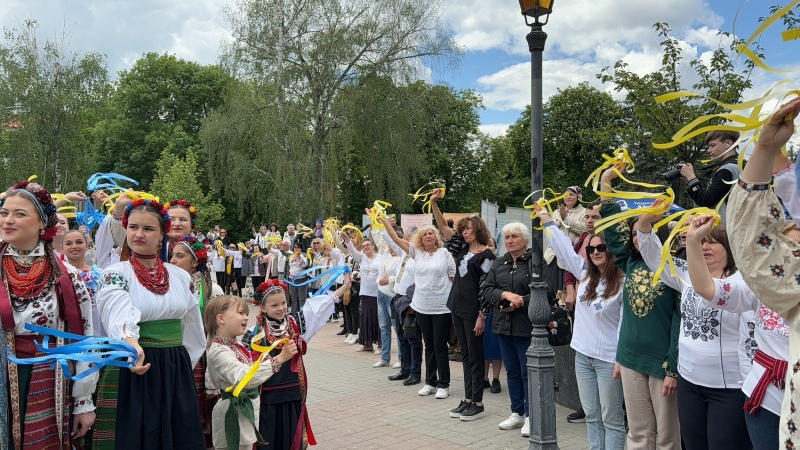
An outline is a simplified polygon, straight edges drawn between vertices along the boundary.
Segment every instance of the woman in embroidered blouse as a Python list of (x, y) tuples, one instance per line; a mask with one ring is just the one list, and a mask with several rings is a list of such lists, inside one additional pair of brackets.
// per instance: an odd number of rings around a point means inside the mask
[[(582, 189), (578, 186), (570, 186), (566, 190), (567, 197), (564, 198), (564, 203), (560, 204), (557, 211), (554, 212), (553, 219), (554, 223), (569, 237), (570, 242), (574, 242), (583, 232), (587, 231), (585, 220), (586, 208), (581, 204), (582, 196)], [(544, 273), (545, 280), (553, 293), (564, 288), (564, 276), (563, 265), (558, 260), (554, 261), (556, 255), (546, 242), (545, 247), (544, 257), (546, 265), (544, 269)]]
[[(10, 352), (20, 359), (40, 356), (34, 345), (35, 341), (41, 343), (41, 336), (24, 328), (27, 323), (89, 336), (94, 334), (90, 294), (77, 270), (59, 261), (54, 254), (51, 242), (56, 233), (56, 209), (48, 192), (38, 184), (24, 181), (11, 187), (0, 202), (0, 264), (3, 284), (0, 288), (0, 316)], [(17, 365), (6, 361), (4, 348), (0, 357), (0, 415), (5, 423), (0, 428), (0, 444), (5, 448), (71, 448), (72, 440), (82, 437), (94, 423), (95, 415), (92, 397), (97, 381), (96, 373), (70, 383), (58, 369), (54, 375), (49, 364)], [(88, 370), (87, 363), (77, 363), (76, 372)], [(48, 401), (54, 401), (54, 406), (47, 406)], [(56, 289), (56, 283), (60, 284), (61, 289)]]
[(574, 331), (571, 346), (576, 351), (575, 368), (581, 403), (586, 416), (587, 430), (591, 449), (622, 450), (625, 444), (625, 433), (622, 384), (620, 378), (620, 370), (616, 363), (618, 336), (622, 315), (622, 301), (625, 273), (613, 264), (614, 257), (602, 236), (598, 235), (592, 237), (586, 249), (588, 255), (586, 260), (575, 252), (569, 239), (551, 220), (547, 210), (541, 208), (536, 214), (545, 225), (544, 236), (566, 270), (576, 275), (580, 282), (577, 291)]
[(102, 327), (96, 301), (96, 294), (98, 287), (98, 283), (101, 276), (101, 271), (95, 266), (89, 266), (86, 262), (85, 256), (89, 246), (86, 234), (80, 230), (70, 230), (63, 235), (63, 252), (71, 266), (78, 269), (92, 299), (92, 312), (94, 332), (96, 336), (106, 336)]
[[(800, 245), (781, 233), (786, 227), (781, 204), (775, 194), (783, 190), (781, 198), (792, 214), (800, 203), (800, 195), (796, 189), (781, 188), (781, 178), (795, 178), (797, 173), (787, 173), (788, 162), (780, 157), (781, 150), (793, 135), (796, 118), (800, 115), (800, 98), (796, 98), (784, 105), (770, 117), (761, 130), (759, 138), (737, 185), (733, 186), (728, 202), (727, 223), (733, 234), (731, 247), (745, 281), (765, 305), (787, 320), (790, 325), (788, 365), (792, 368), (787, 374), (787, 385), (780, 413), (779, 444), (784, 448), (796, 448), (798, 416), (796, 405), (800, 404), (800, 392), (797, 388), (800, 383), (800, 348), (798, 340), (800, 333), (798, 300), (800, 273)], [(771, 189), (770, 177), (775, 172), (775, 193)], [(793, 215), (796, 221), (800, 215)]]
[[(677, 268), (676, 276), (664, 269), (660, 278), (666, 285), (682, 291), (678, 370), (678, 412), (682, 438), (688, 450), (712, 448), (740, 449), (751, 448), (744, 415), (740, 408), (746, 402), (741, 388), (740, 357), (740, 314), (710, 307), (703, 299), (709, 293), (704, 289), (699, 293), (690, 282), (686, 261), (674, 258)], [(715, 281), (745, 289), (743, 280), (732, 255), (724, 225), (720, 225), (695, 243), (702, 243), (702, 255), (706, 269)], [(662, 218), (644, 214), (639, 220), (638, 239), (641, 254), (650, 269), (656, 271), (660, 265), (663, 246), (652, 230), (652, 224)], [(725, 430), (724, 434), (713, 430)]]
[(495, 257), (494, 253), (487, 248), (490, 238), (488, 230), (482, 219), (474, 215), (464, 218), (457, 222), (455, 231), (447, 226), (446, 222), (438, 207), (438, 203), (442, 190), (436, 189), (431, 197), (431, 205), (434, 217), (446, 241), (446, 247), (453, 257), (458, 270), (448, 298), (447, 306), (450, 311), (462, 356), (465, 396), (458, 406), (450, 411), (450, 416), (465, 421), (475, 420), (481, 416), (484, 410), (482, 399), (484, 388), (483, 380), (485, 368), (482, 336), (489, 307), (479, 296), (482, 281), (492, 266)]
[(427, 225), (419, 227), (411, 242), (401, 239), (388, 222), (383, 222), (388, 235), (415, 263), (414, 283), (416, 284), (411, 306), (417, 316), (425, 346), (426, 385), (417, 393), (422, 397), (436, 393), (436, 398), (443, 399), (449, 396), (450, 373), (447, 349), (447, 342), (452, 321), (450, 311), (447, 307), (447, 301), (456, 271), (455, 263), (449, 252), (444, 248), (438, 232), (434, 227)]
[(112, 265), (104, 271), (98, 296), (98, 303), (103, 324), (110, 337), (124, 340), (138, 350), (139, 358), (134, 368), (119, 370), (118, 402), (115, 411), (115, 431), (109, 435), (117, 449), (163, 448), (206, 449), (192, 372), (204, 351), (205, 339), (197, 297), (190, 290), (191, 278), (187, 272), (170, 264), (163, 264), (157, 256), (159, 249), (166, 245), (165, 232), (171, 228), (167, 211), (157, 201), (137, 200), (127, 207), (123, 219), (132, 256), (130, 260)]
[[(640, 253), (637, 232), (640, 223), (638, 216), (630, 224), (623, 222), (604, 231), (604, 235), (610, 250), (615, 256), (614, 264), (625, 272), (626, 278), (623, 293), (623, 313), (616, 356), (616, 361), (620, 368), (629, 426), (627, 438), (627, 450), (681, 449), (680, 427), (678, 422), (677, 379), (678, 342), (680, 319), (680, 293), (661, 282), (653, 286), (654, 272), (648, 268)], [(611, 183), (618, 175), (614, 170), (622, 171), (625, 167), (617, 167), (604, 171), (601, 185), (602, 217), (610, 217), (621, 212), (619, 203), (602, 195), (611, 189)]]
[[(303, 252), (303, 245), (298, 241), (293, 244), (293, 253), (288, 257), (288, 263), (289, 273), (287, 278), (296, 282), (302, 282), (306, 278), (294, 280), (296, 276), (308, 268), (309, 262)], [(291, 305), (293, 311), (297, 311), (302, 310), (303, 305), (308, 295), (308, 285), (298, 287), (291, 285), (288, 292), (290, 297)]]
[(170, 230), (166, 230), (169, 238), (169, 252), (168, 256), (170, 260), (172, 256), (172, 250), (178, 242), (195, 231), (197, 226), (197, 213), (195, 208), (192, 204), (185, 200), (176, 199), (164, 204), (169, 214), (172, 225)]
[(349, 252), (360, 265), (360, 289), (359, 293), (361, 301), (360, 330), (358, 342), (362, 346), (356, 351), (373, 351), (373, 344), (381, 341), (381, 332), (378, 317), (377, 295), (378, 291), (378, 274), (382, 258), (376, 253), (373, 241), (369, 237), (361, 241), (361, 251), (357, 250), (346, 233), (340, 233)]

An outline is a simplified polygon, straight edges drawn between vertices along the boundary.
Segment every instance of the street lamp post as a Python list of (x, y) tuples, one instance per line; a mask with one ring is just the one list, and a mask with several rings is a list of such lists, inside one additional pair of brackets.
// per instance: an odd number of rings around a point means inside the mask
[[(532, 263), (534, 271), (531, 277), (531, 295), (529, 307), (529, 316), (533, 326), (531, 343), (527, 351), (528, 394), (530, 417), (530, 427), (529, 450), (555, 450), (559, 448), (557, 442), (555, 407), (554, 378), (555, 354), (547, 339), (550, 316), (550, 308), (547, 296), (547, 286), (543, 277), (543, 233), (532, 232)], [(531, 200), (535, 202), (541, 195), (543, 188), (542, 87), (542, 55), (547, 35), (542, 29), (549, 19), (554, 0), (519, 0), (521, 11), (525, 18), (525, 23), (532, 29), (526, 37), (532, 58), (531, 129), (531, 191), (535, 193)], [(540, 22), (541, 17), (545, 17), (544, 22)], [(534, 227), (539, 219), (534, 219)], [(533, 23), (529, 23), (529, 18), (533, 19)]]

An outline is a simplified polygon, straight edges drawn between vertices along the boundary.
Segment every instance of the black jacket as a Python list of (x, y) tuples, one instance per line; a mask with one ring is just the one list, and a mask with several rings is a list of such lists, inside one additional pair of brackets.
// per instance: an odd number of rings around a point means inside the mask
[(739, 157), (735, 152), (733, 155), (712, 166), (707, 174), (711, 176), (710, 182), (706, 188), (703, 188), (701, 182), (696, 178), (688, 183), (687, 188), (687, 192), (695, 204), (699, 207), (715, 208), (730, 190), (733, 186), (730, 182), (737, 179), (739, 175), (737, 163)]
[[(529, 261), (532, 253), (529, 251), (514, 260), (509, 252), (496, 260), (486, 277), (482, 291), (484, 298), (492, 303), (495, 312), (492, 323), (492, 331), (497, 334), (525, 337), (531, 337), (532, 326), (528, 314), (528, 308), (530, 301), (530, 276)], [(515, 309), (509, 313), (505, 308), (508, 304), (501, 300), (501, 296), (506, 290), (524, 297), (524, 307)]]

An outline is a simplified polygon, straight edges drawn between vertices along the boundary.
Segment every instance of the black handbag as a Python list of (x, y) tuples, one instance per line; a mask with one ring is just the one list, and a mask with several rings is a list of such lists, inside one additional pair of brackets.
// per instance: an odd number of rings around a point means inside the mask
[[(569, 345), (571, 342), (573, 327), (572, 319), (569, 313), (557, 298), (550, 304), (551, 313), (550, 314), (550, 320), (547, 325), (548, 331), (548, 341), (551, 347)], [(529, 274), (533, 274), (533, 257), (529, 258)]]
[(406, 339), (420, 339), (416, 315), (414, 314), (407, 314), (404, 319), (402, 324), (403, 328), (403, 334)]

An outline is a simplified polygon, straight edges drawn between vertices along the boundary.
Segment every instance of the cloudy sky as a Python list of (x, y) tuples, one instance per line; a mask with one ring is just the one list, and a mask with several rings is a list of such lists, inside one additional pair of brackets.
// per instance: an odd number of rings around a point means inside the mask
[[(705, 58), (720, 45), (728, 46), (717, 34), (720, 29), (746, 37), (758, 26), (757, 18), (768, 14), (768, 5), (786, 0), (559, 0), (545, 30), (549, 35), (544, 56), (544, 98), (562, 89), (586, 81), (601, 89), (611, 90), (596, 80), (595, 75), (603, 68), (623, 59), (637, 73), (648, 73), (659, 67), (662, 56), (652, 25), (656, 22), (668, 22), (683, 49), (686, 62), (696, 58)], [(144, 52), (169, 53), (204, 64), (216, 63), (220, 43), (228, 34), (219, 13), (229, 0), (3, 0), (0, 4), (0, 27), (16, 28), (26, 19), (37, 19), (42, 32), (52, 36), (66, 31), (70, 33), (70, 49), (81, 52), (98, 51), (106, 55), (111, 73), (128, 68)], [(527, 31), (516, 0), (443, 0), (443, 13), (466, 52), (460, 69), (433, 74), (434, 80), (462, 88), (473, 89), (482, 94), (486, 109), (481, 112), (483, 129), (492, 134), (501, 133), (519, 117), (520, 112), (530, 101), (530, 58), (524, 38)], [(790, 56), (797, 44), (781, 44), (773, 32), (762, 41), (773, 64), (787, 66), (800, 61)], [(775, 79), (759, 73), (754, 79), (759, 93)], [(734, 30), (734, 19), (740, 7), (739, 19)]]

